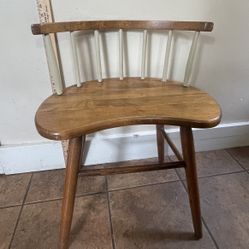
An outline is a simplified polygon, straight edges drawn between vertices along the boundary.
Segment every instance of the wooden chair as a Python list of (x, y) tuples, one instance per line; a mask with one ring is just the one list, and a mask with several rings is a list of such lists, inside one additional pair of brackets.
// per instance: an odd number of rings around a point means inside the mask
[[(69, 145), (61, 219), (61, 224), (59, 248), (63, 249), (68, 248), (70, 232), (78, 174), (90, 176), (116, 174), (177, 168), (181, 167), (185, 168), (194, 229), (196, 239), (202, 238), (202, 227), (196, 168), (195, 155), (192, 128), (208, 128), (216, 126), (220, 122), (221, 114), (219, 106), (208, 94), (190, 85), (191, 70), (200, 31), (211, 32), (214, 23), (205, 22), (159, 21), (79, 21), (77, 22), (63, 22), (32, 25), (32, 31), (34, 35), (43, 34), (50, 72), (55, 83), (56, 93), (47, 98), (40, 106), (36, 114), (35, 121), (38, 132), (46, 138), (54, 140), (69, 140)], [(81, 156), (87, 134), (109, 128), (136, 124), (155, 124), (157, 133), (158, 163), (131, 166), (109, 167), (81, 167)], [(169, 64), (173, 30), (193, 31), (194, 35), (186, 67), (184, 82), (174, 82), (168, 79)], [(80, 83), (79, 66), (75, 42), (72, 34), (76, 31), (87, 31), (93, 31), (95, 39), (97, 80)], [(75, 73), (77, 84), (70, 87), (64, 88), (61, 79), (61, 75), (49, 34), (59, 32), (70, 32), (71, 36), (72, 53), (75, 67)], [(162, 78), (149, 78), (145, 76), (147, 45), (147, 30), (151, 32), (158, 30), (168, 32), (168, 39), (165, 54), (165, 58)], [(119, 32), (119, 78), (102, 79), (99, 39), (100, 32), (107, 31)], [(141, 73), (140, 77), (124, 77), (123, 33), (128, 30), (143, 30)], [(164, 125), (173, 125), (180, 126), (180, 131), (183, 157), (164, 130)], [(178, 161), (165, 163), (164, 158), (164, 138), (177, 157)]]

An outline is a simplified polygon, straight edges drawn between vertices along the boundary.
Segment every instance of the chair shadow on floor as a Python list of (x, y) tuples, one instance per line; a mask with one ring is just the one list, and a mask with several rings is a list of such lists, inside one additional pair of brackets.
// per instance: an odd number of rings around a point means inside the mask
[[(121, 236), (125, 238), (125, 239), (137, 241), (143, 241), (143, 243), (148, 243), (152, 242), (154, 243), (162, 241), (192, 241), (196, 240), (193, 232), (189, 231), (190, 232), (184, 231), (174, 230), (164, 229), (166, 230), (155, 228), (146, 228), (142, 229), (140, 228), (136, 228), (138, 229), (133, 229), (129, 231), (127, 231), (123, 234)], [(71, 246), (75, 239), (79, 236), (80, 236), (80, 231), (86, 229), (89, 210), (93, 210), (96, 206), (96, 202), (94, 201), (89, 201), (87, 205), (84, 207), (85, 211), (81, 213), (80, 217), (78, 218), (76, 223), (72, 226), (70, 245)]]
[(81, 213), (74, 225), (72, 226), (70, 242), (69, 243), (69, 247), (72, 246), (73, 242), (80, 236), (80, 232), (83, 230), (87, 229), (87, 228), (89, 224), (89, 210), (95, 210), (96, 206), (97, 205), (96, 200), (89, 200), (89, 198), (86, 205), (84, 205), (84, 210), (81, 209), (82, 212)]

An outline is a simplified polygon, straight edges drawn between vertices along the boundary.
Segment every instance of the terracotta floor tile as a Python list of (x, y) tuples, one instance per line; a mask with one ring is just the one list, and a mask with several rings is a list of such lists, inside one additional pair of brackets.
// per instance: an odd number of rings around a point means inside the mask
[(0, 175), (0, 207), (4, 207), (22, 204), (24, 196), (25, 196), (30, 179), (31, 175), (32, 174), (21, 174), (17, 175)]
[(227, 150), (245, 169), (249, 169), (249, 146), (247, 147), (241, 147), (229, 149)]
[[(47, 171), (34, 173), (29, 191), (26, 199), (26, 203), (34, 202), (39, 201), (50, 200), (55, 199), (63, 197), (62, 196), (64, 185), (65, 170), (53, 170), (51, 171)], [(78, 180), (77, 195), (80, 195), (86, 193), (96, 193), (105, 191), (105, 178), (101, 176), (99, 177), (85, 177), (79, 176)]]
[(15, 207), (0, 209), (0, 249), (5, 249), (9, 248), (9, 246), (15, 226), (21, 207), (20, 205), (19, 207)]
[[(99, 249), (112, 249), (108, 211), (108, 207), (105, 193), (104, 194), (96, 195), (80, 197), (76, 199), (75, 209), (71, 234), (71, 240), (70, 249), (80, 249), (84, 248)], [(11, 248), (30, 249), (53, 249), (57, 248), (60, 214), (61, 201), (50, 201), (52, 202), (37, 203), (24, 206), (23, 210), (16, 232)]]
[(232, 174), (200, 179), (200, 185), (202, 204), (202, 214), (220, 249), (249, 249), (249, 174), (243, 172), (243, 173)]
[(130, 188), (132, 187), (141, 186), (152, 184), (161, 183), (180, 180), (179, 179), (175, 171), (176, 170), (162, 170), (160, 171), (156, 171), (146, 172), (136, 173), (124, 174), (108, 176), (108, 189), (111, 190)]
[[(196, 157), (198, 176), (199, 177), (209, 176), (214, 175), (227, 173), (236, 172), (243, 170), (237, 162), (224, 150), (219, 150), (215, 151), (208, 151), (204, 152), (196, 153)], [(177, 169), (182, 179), (185, 179), (185, 173), (183, 169)]]
[(180, 182), (176, 182), (172, 183), (169, 183), (119, 191), (111, 192), (110, 197), (111, 210), (115, 243), (116, 243), (116, 249), (133, 249), (137, 248), (142, 249), (165, 249), (169, 248), (174, 249), (185, 249), (189, 248), (193, 249), (197, 248), (206, 249), (211, 249), (215, 248), (214, 244), (206, 230), (204, 228), (204, 238), (198, 241), (193, 240), (193, 232), (191, 216), (187, 195)]
[[(174, 169), (171, 170), (153, 171), (147, 172), (131, 173), (127, 174), (113, 175), (107, 177), (108, 183), (108, 190), (112, 190), (129, 188), (138, 186), (142, 186), (152, 184), (161, 183), (180, 180), (179, 179)], [(153, 163), (157, 163), (157, 159), (149, 159), (146, 161)], [(139, 163), (139, 160), (137, 160), (137, 163)], [(166, 161), (168, 160), (167, 158)]]

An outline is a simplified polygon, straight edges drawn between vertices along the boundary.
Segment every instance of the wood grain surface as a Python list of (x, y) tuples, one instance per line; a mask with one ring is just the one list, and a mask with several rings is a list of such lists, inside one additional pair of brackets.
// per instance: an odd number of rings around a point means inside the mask
[(213, 22), (184, 21), (164, 21), (156, 20), (152, 21), (130, 20), (118, 20), (120, 21), (114, 20), (104, 21), (81, 21), (65, 22), (61, 22), (38, 24), (33, 24), (31, 28), (34, 35), (53, 33), (62, 32), (68, 32), (84, 30), (111, 30), (115, 29), (117, 30), (122, 29), (126, 30), (131, 29), (142, 29), (142, 30), (146, 29), (151, 30), (149, 29), (158, 30), (178, 30), (201, 31), (205, 31), (210, 32), (213, 28)]
[(164, 83), (157, 79), (126, 78), (122, 81), (115, 79), (106, 79), (101, 84), (96, 81), (90, 81), (83, 84), (80, 88), (73, 86), (65, 89), (63, 95), (58, 96), (54, 94), (46, 99), (41, 105), (37, 111), (35, 119), (36, 125), (39, 132), (44, 137), (55, 140), (69, 139), (75, 137), (104, 129), (127, 125), (144, 124), (165, 124), (203, 128), (215, 127), (220, 122), (221, 116), (221, 111), (219, 106), (214, 99), (204, 92), (194, 87), (184, 87), (178, 82), (171, 81)]

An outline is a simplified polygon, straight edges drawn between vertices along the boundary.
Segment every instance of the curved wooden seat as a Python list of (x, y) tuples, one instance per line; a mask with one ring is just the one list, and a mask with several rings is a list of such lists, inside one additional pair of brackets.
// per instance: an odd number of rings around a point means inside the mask
[(124, 80), (114, 79), (106, 79), (101, 84), (96, 81), (90, 81), (83, 84), (80, 88), (73, 86), (65, 89), (63, 95), (59, 96), (55, 95), (50, 96), (42, 103), (37, 112), (35, 120), (38, 131), (43, 136), (50, 139), (59, 140), (69, 139), (74, 137), (104, 129), (126, 125), (141, 124), (165, 124), (203, 128), (213, 127), (219, 123), (221, 116), (220, 108), (216, 101), (206, 93), (194, 87), (185, 87), (177, 82), (169, 81), (166, 83), (158, 79), (125, 78)]

